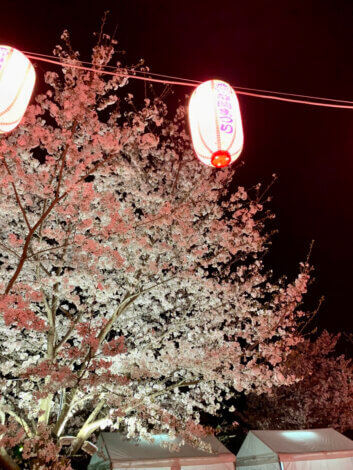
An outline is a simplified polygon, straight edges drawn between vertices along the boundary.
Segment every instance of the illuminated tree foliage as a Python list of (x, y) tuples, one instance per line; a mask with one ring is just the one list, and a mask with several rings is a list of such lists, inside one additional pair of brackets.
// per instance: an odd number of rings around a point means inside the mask
[[(298, 309), (309, 280), (308, 266), (304, 264), (294, 283), (274, 282), (264, 269), (262, 259), (269, 242), (263, 225), (270, 215), (263, 210), (260, 186), (249, 195), (243, 188), (232, 189), (233, 168), (218, 171), (201, 165), (193, 154), (185, 124), (185, 107), (179, 107), (171, 119), (160, 96), (138, 100), (130, 93), (132, 83), (126, 77), (106, 75), (69, 67), (67, 61), (80, 65), (78, 54), (71, 49), (66, 31), (63, 35), (65, 48), (57, 47), (54, 52), (63, 63), (62, 71), (45, 73), (48, 91), (32, 100), (21, 126), (0, 141), (0, 224), (1, 313), (0, 324), (1, 430), (4, 461), (17, 450), (32, 468), (71, 468), (63, 456), (76, 454), (93, 432), (101, 428), (118, 429), (130, 436), (149, 436), (160, 431), (196, 444), (204, 431), (200, 423), (200, 413), (218, 414), (224, 399), (240, 392), (263, 392), (275, 385), (292, 383), (294, 377), (283, 373), (281, 364), (301, 339), (296, 330), (306, 316)], [(121, 75), (127, 72), (114, 57), (114, 41), (102, 34), (91, 58), (95, 68), (100, 70), (110, 62)], [(71, 447), (60, 450), (63, 436), (74, 435)]]
[(249, 395), (246, 412), (241, 416), (247, 425), (254, 429), (303, 429), (332, 427), (342, 432), (353, 428), (353, 368), (352, 361), (342, 356), (337, 357), (335, 349), (338, 338), (324, 331), (319, 338), (313, 342), (308, 339), (301, 343), (289, 357), (286, 366), (288, 373), (294, 374), (300, 380), (293, 384), (273, 388), (270, 394), (257, 395), (253, 394)]

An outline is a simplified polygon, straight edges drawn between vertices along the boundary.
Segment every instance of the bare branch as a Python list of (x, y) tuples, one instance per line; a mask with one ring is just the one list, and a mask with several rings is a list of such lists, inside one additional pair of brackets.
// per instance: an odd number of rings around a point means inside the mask
[[(15, 184), (12, 182), (11, 182), (15, 195), (16, 200), (22, 213), (26, 224), (29, 231), (31, 230), (31, 226), (30, 225), (24, 208), (22, 204), (18, 193)], [(11, 176), (12, 177), (11, 171), (10, 170), (7, 164), (5, 156), (3, 156), (3, 162), (6, 169), (10, 177)]]
[(12, 254), (19, 259), (20, 259), (20, 257), (15, 251), (11, 249), (1, 242), (0, 241), (0, 246), (7, 251)]
[(43, 253), (48, 252), (54, 251), (62, 248), (66, 248), (67, 246), (71, 246), (71, 244), (63, 244), (55, 247), (53, 247), (46, 249), (40, 250), (36, 252), (32, 252), (34, 253), (29, 256), (28, 255), (27, 260), (29, 260), (33, 257), (38, 256), (38, 255)]

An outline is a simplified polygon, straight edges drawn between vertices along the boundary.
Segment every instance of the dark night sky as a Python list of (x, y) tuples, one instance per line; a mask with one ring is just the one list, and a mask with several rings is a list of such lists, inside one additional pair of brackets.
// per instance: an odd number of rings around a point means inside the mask
[[(92, 31), (98, 31), (104, 10), (111, 10), (106, 31), (111, 33), (118, 24), (119, 47), (127, 50), (127, 66), (143, 57), (154, 72), (199, 80), (220, 78), (239, 86), (352, 100), (353, 56), (353, 0), (224, 0), (211, 3), (205, 0), (115, 0), (29, 1), (3, 0), (0, 42), (23, 50), (50, 54), (63, 29), (68, 28), (72, 34), (74, 48), (82, 50), (82, 60), (89, 60), (89, 48), (93, 43)], [(273, 197), (272, 208), (277, 215), (276, 226), (280, 231), (273, 241), (272, 253), (268, 261), (277, 273), (293, 276), (301, 260), (305, 259), (311, 240), (316, 239), (311, 260), (315, 267), (315, 282), (308, 297), (310, 306), (323, 294), (327, 298), (315, 324), (334, 332), (342, 330), (352, 331), (352, 295), (353, 227), (352, 217), (353, 197), (353, 170), (352, 149), (353, 111), (319, 108), (240, 96), (245, 136), (245, 146), (241, 158), (246, 165), (238, 170), (236, 183), (247, 186), (260, 182), (267, 184), (275, 172), (279, 178), (271, 193)], [(174, 94), (182, 100), (189, 89), (178, 87)]]

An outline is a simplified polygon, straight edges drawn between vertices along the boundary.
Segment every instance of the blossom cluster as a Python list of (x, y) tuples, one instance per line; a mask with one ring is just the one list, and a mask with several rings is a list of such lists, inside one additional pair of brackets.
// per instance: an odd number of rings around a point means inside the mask
[[(202, 166), (194, 156), (185, 124), (185, 109), (181, 105), (172, 117), (161, 97), (134, 99), (120, 62), (114, 65), (120, 76), (110, 77), (65, 65), (68, 60), (80, 64), (79, 55), (70, 49), (57, 47), (55, 53), (63, 63), (63, 74), (48, 72), (45, 76), (49, 91), (36, 97), (19, 128), (0, 140), (0, 267), (1, 271), (0, 364), (1, 408), (6, 420), (11, 417), (25, 432), (28, 439), (36, 438), (42, 426), (48, 426), (56, 440), (68, 433), (76, 435), (71, 451), (75, 453), (95, 430), (110, 426), (133, 436), (165, 432), (193, 443), (201, 432), (200, 417), (202, 413), (218, 414), (224, 399), (235, 393), (267, 390), (276, 385), (293, 383), (295, 376), (284, 371), (282, 364), (295, 346), (302, 341), (296, 330), (305, 315), (299, 308), (309, 280), (309, 266), (302, 264), (297, 280), (287, 283), (273, 280), (262, 264), (269, 240), (264, 221), (269, 217), (259, 196), (233, 186), (234, 171), (230, 168), (219, 171)], [(114, 59), (114, 43), (106, 38), (93, 49), (92, 63), (102, 68)]]

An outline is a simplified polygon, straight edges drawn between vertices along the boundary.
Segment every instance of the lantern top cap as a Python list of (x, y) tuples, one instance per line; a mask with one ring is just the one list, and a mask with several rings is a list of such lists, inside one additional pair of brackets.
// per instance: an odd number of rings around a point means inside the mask
[(205, 81), (199, 84), (196, 88), (197, 88), (201, 86), (208, 85), (213, 82), (217, 83), (221, 83), (225, 85), (229, 88), (233, 88), (229, 83), (221, 79), (215, 78), (213, 78)]
[(5, 50), (9, 51), (13, 50), (18, 52), (24, 55), (22, 52), (15, 48), (11, 46), (0, 44), (0, 50), (2, 50), (7, 49)]

